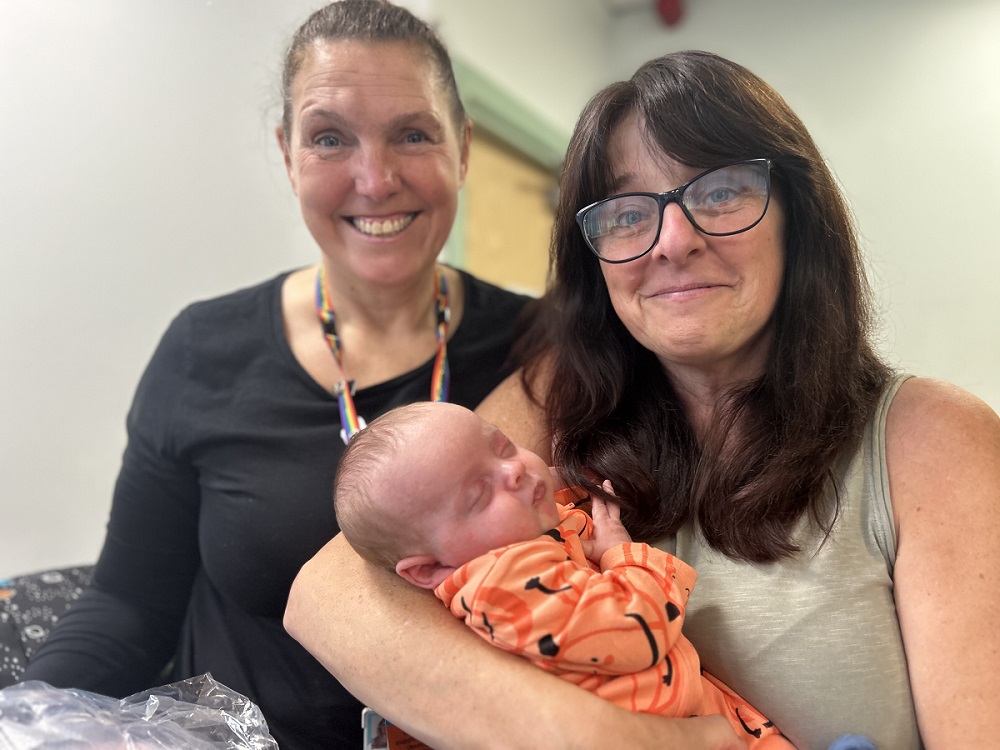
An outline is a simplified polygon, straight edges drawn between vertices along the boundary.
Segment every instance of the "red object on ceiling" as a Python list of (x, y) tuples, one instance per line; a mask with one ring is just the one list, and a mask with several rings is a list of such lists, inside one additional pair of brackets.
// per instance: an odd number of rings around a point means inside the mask
[(683, 14), (683, 5), (682, 0), (657, 0), (657, 10), (663, 22), (668, 26), (674, 26), (681, 22)]

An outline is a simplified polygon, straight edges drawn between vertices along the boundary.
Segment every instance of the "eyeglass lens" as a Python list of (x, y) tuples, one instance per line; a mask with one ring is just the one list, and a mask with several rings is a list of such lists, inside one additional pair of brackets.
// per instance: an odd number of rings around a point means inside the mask
[[(750, 228), (762, 218), (768, 204), (768, 167), (764, 161), (726, 166), (706, 173), (679, 189), (679, 201), (695, 227), (707, 235), (735, 234)], [(625, 261), (641, 256), (653, 246), (659, 233), (665, 204), (670, 201), (651, 194), (625, 194), (612, 197), (595, 205), (583, 216), (582, 225), (590, 245), (601, 258), (612, 261)]]

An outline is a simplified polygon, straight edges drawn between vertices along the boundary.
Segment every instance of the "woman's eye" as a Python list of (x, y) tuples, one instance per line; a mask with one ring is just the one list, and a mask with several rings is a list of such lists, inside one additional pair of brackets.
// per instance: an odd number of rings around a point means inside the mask
[(630, 210), (619, 213), (614, 222), (616, 226), (622, 226), (629, 227), (638, 224), (644, 220), (644, 217), (642, 213), (636, 210)]
[(718, 188), (709, 193), (706, 197), (706, 203), (712, 205), (722, 204), (733, 199), (736, 195), (736, 190), (732, 188), (727, 187), (725, 188)]

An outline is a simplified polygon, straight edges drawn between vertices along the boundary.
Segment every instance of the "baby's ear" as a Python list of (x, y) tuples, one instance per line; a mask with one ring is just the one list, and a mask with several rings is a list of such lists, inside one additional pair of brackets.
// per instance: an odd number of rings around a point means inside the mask
[(430, 555), (415, 555), (400, 560), (396, 566), (396, 573), (412, 584), (425, 589), (434, 589), (456, 569), (443, 564)]

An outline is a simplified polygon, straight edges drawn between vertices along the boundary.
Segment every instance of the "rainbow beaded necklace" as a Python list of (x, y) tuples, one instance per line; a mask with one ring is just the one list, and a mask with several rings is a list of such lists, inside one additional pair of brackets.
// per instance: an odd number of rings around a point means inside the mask
[[(341, 372), (341, 380), (334, 386), (333, 393), (338, 398), (342, 428), (339, 434), (346, 445), (357, 431), (366, 427), (365, 420), (358, 413), (353, 399), (354, 384), (348, 381), (342, 362), (340, 340), (335, 327), (335, 315), (326, 282), (325, 269), (321, 264), (316, 279), (316, 310), (323, 328), (324, 336)], [(450, 371), (447, 359), (447, 332), (450, 319), (450, 309), (446, 277), (439, 268), (438, 282), (435, 288), (436, 330), (438, 349), (432, 372), (430, 391), (430, 401), (447, 401), (450, 387)]]

